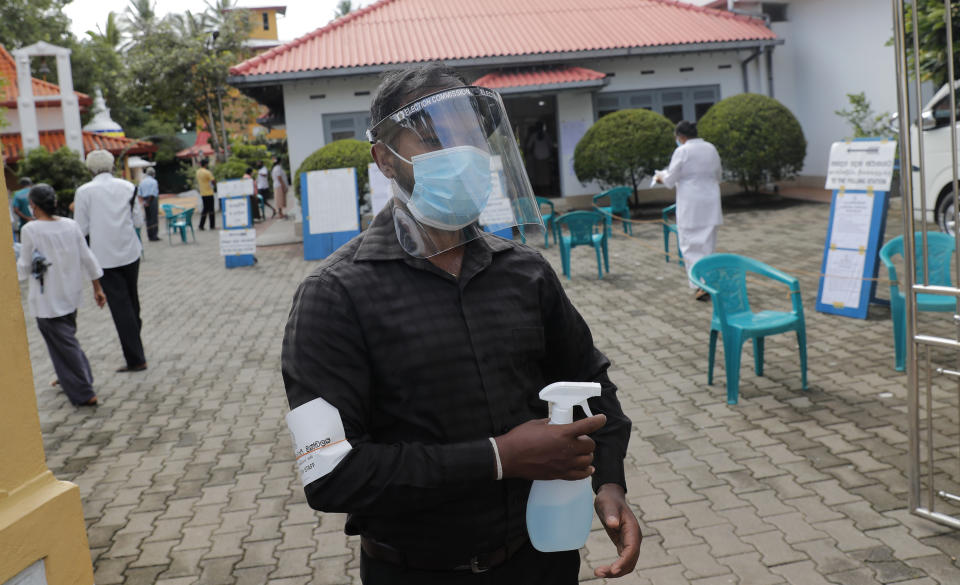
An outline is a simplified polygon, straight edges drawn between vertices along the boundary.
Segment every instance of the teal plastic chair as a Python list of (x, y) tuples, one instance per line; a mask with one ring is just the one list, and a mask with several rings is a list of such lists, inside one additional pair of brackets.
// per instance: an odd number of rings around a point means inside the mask
[[(631, 214), (629, 207), (629, 198), (633, 193), (632, 188), (624, 186), (619, 186), (608, 190), (593, 196), (593, 205), (603, 214), (605, 218), (608, 235), (612, 229), (612, 221), (614, 216), (621, 218), (624, 232), (632, 236)], [(597, 202), (605, 198), (608, 200), (609, 205), (605, 206), (600, 206)]]
[(676, 223), (672, 223), (670, 218), (671, 214), (675, 214), (676, 204), (674, 204), (662, 209), (662, 227), (664, 244), (665, 260), (668, 264), (670, 261), (670, 234), (672, 233), (677, 243), (677, 263), (682, 266), (684, 265), (682, 254), (680, 249), (678, 229)]
[[(756, 260), (733, 254), (713, 254), (700, 259), (691, 270), (691, 280), (710, 294), (713, 306), (710, 335), (708, 365), (708, 384), (712, 384), (717, 336), (722, 334), (726, 375), (727, 404), (734, 404), (738, 402), (742, 345), (748, 339), (753, 340), (755, 371), (758, 376), (763, 376), (764, 340), (766, 336), (789, 331), (796, 331), (800, 357), (802, 389), (807, 390), (807, 364), (805, 323), (798, 279)], [(788, 285), (791, 297), (792, 312), (773, 311), (752, 312), (750, 305), (746, 284), (746, 272), (758, 274)]]
[(187, 235), (186, 233), (188, 228), (196, 243), (195, 233), (192, 224), (192, 219), (195, 208), (184, 208), (169, 204), (165, 204), (161, 206), (164, 213), (167, 226), (168, 243), (172, 243), (172, 234), (178, 234), (183, 243), (188, 243)]
[[(922, 284), (924, 259), (927, 259), (928, 285), (939, 286), (953, 286), (951, 279), (951, 267), (952, 257), (955, 250), (955, 240), (953, 236), (938, 232), (927, 232), (928, 254), (924, 254), (921, 232), (915, 232), (915, 282)], [(906, 294), (901, 292), (893, 259), (897, 255), (904, 256), (903, 236), (897, 236), (886, 243), (880, 250), (880, 257), (888, 272), (890, 282), (891, 314), (893, 326), (895, 357), (895, 369), (900, 372), (905, 370), (906, 343)], [(948, 296), (920, 293), (917, 297), (917, 311), (952, 312), (956, 311), (956, 299), (953, 295)]]
[(536, 200), (539, 207), (544, 226), (545, 248), (549, 248), (550, 235), (552, 235), (555, 244), (558, 242), (555, 221), (557, 214), (553, 202), (546, 198), (537, 196)]
[[(602, 279), (604, 267), (609, 274), (609, 262), (605, 219), (603, 215), (594, 211), (574, 211), (562, 215), (555, 220), (556, 229), (559, 236), (559, 242), (563, 273), (569, 280), (571, 276), (570, 261), (572, 248), (583, 245), (589, 245), (593, 247), (596, 253), (598, 265), (598, 279)], [(563, 227), (566, 227), (568, 233), (564, 233)]]

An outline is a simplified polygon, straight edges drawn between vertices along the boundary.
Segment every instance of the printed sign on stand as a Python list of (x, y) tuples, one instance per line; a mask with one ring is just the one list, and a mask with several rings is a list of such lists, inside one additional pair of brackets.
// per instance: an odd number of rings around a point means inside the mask
[(859, 139), (851, 142), (839, 142), (832, 145), (826, 188), (833, 188), (832, 204), (821, 270), (816, 309), (821, 312), (866, 319), (869, 303), (888, 304), (888, 301), (876, 298), (876, 278), (879, 267), (879, 249), (883, 242), (888, 204), (888, 192), (892, 176), (896, 144), (885, 139)]
[(256, 249), (256, 233), (253, 228), (252, 219), (251, 196), (254, 190), (254, 183), (252, 179), (221, 181), (217, 186), (217, 194), (221, 204), (222, 223), (224, 227), (220, 232), (220, 254), (224, 256), (226, 268), (231, 268), (243, 266), (252, 266), (256, 261), (254, 256)]
[(380, 212), (389, 200), (392, 195), (391, 184), (391, 180), (384, 176), (375, 163), (369, 163), (368, 168), (368, 175), (370, 195), (371, 212), (374, 217)]

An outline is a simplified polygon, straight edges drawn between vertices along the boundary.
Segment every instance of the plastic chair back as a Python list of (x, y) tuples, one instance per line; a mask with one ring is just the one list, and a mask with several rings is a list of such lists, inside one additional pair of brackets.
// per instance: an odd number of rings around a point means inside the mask
[(604, 217), (599, 213), (591, 211), (573, 211), (560, 216), (556, 221), (561, 235), (563, 235), (563, 227), (566, 226), (569, 232), (570, 242), (571, 247), (582, 245), (593, 245), (595, 235), (602, 234), (604, 223)]
[(549, 248), (549, 240), (552, 233), (555, 244), (557, 242), (557, 237), (555, 220), (557, 216), (553, 202), (546, 198), (537, 196), (536, 199), (544, 225), (545, 248)]
[[(629, 222), (631, 215), (629, 204), (629, 199), (633, 192), (632, 188), (624, 186), (619, 186), (602, 192), (593, 196), (592, 200), (594, 205), (605, 215), (605, 219), (608, 229), (612, 227), (612, 220), (614, 215), (628, 221), (623, 221), (623, 226), (624, 232), (632, 234), (632, 226)], [(609, 205), (600, 205), (605, 202)]]

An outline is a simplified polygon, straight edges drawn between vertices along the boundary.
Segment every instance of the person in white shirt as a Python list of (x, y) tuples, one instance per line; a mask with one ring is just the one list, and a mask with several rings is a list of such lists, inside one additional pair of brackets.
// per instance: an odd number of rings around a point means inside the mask
[(270, 174), (267, 163), (266, 161), (261, 161), (256, 178), (256, 186), (258, 193), (263, 200), (265, 206), (271, 209), (272, 213), (271, 218), (277, 215), (276, 209), (271, 205), (270, 201), (273, 196), (270, 190), (269, 176)]
[[(676, 125), (675, 136), (678, 148), (674, 151), (668, 169), (656, 172), (655, 180), (671, 188), (676, 187), (676, 211), (679, 245), (688, 274), (698, 259), (715, 252), (718, 226), (723, 224), (721, 205), (720, 183), (722, 170), (719, 154), (713, 145), (699, 138), (695, 124), (687, 121), (682, 121)], [(690, 287), (696, 289), (693, 298), (704, 301), (709, 300), (709, 294), (689, 281)]]
[(86, 244), (80, 229), (74, 220), (56, 216), (56, 193), (49, 185), (41, 183), (32, 187), (29, 193), (29, 204), (35, 220), (24, 225), (21, 231), (22, 247), (17, 267), (20, 280), (30, 279), (28, 306), (46, 343), (57, 377), (57, 383), (75, 406), (95, 406), (99, 401), (93, 389), (93, 377), (89, 363), (76, 337), (77, 310), (82, 303), (84, 283), (92, 281), (95, 301), (100, 308), (107, 302), (99, 281), (103, 272), (96, 258)]
[(273, 156), (274, 165), (271, 171), (271, 178), (273, 182), (273, 189), (276, 202), (276, 212), (280, 215), (281, 219), (286, 219), (286, 197), (288, 190), (288, 184), (285, 172), (280, 163), (279, 157)]
[(140, 256), (142, 247), (134, 226), (143, 223), (142, 206), (136, 204), (135, 187), (131, 182), (111, 176), (114, 160), (112, 153), (104, 150), (95, 150), (87, 156), (86, 164), (95, 177), (76, 190), (74, 216), (83, 234), (89, 236), (89, 245), (104, 271), (102, 284), (120, 341), (126, 365), (116, 371), (121, 372), (141, 371), (148, 367), (141, 339), (140, 305), (137, 286)]

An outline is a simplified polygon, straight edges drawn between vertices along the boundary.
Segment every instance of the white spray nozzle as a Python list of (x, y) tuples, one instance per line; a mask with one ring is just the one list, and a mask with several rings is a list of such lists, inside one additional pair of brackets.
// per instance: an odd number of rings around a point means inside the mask
[(586, 400), (591, 397), (601, 396), (601, 384), (593, 382), (556, 382), (540, 390), (539, 397), (553, 405), (550, 424), (568, 424), (573, 422), (573, 407), (578, 405), (582, 407), (587, 416), (592, 416)]

